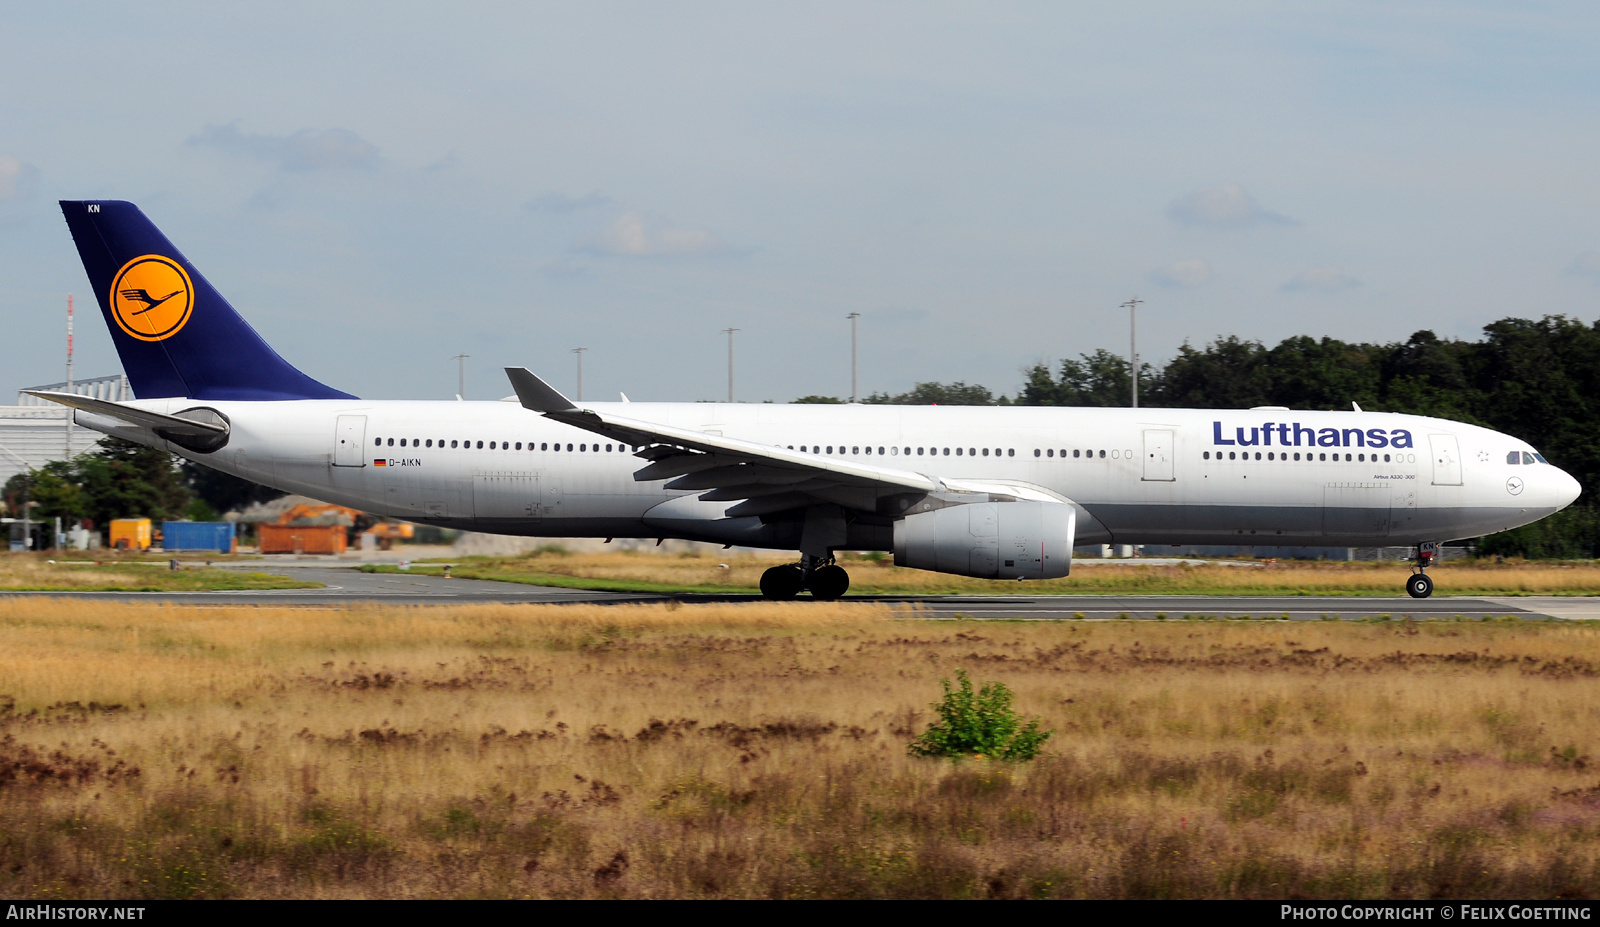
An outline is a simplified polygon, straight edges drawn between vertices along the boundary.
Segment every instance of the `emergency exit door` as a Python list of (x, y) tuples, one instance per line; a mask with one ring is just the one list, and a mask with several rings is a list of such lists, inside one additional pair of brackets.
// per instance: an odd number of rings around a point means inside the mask
[(337, 417), (336, 425), (334, 466), (345, 467), (360, 467), (365, 465), (365, 428), (367, 417), (363, 415), (342, 415)]
[(1462, 485), (1462, 468), (1457, 436), (1449, 434), (1432, 434), (1428, 436), (1433, 462), (1433, 475), (1432, 484), (1437, 485)]
[(1160, 429), (1144, 430), (1144, 450), (1143, 481), (1175, 481), (1174, 456), (1173, 451), (1175, 432), (1171, 430)]

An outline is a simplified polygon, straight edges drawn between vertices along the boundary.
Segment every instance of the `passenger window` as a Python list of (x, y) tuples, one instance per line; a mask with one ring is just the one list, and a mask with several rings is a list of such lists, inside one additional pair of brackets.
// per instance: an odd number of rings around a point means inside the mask
[(1229, 454), (1229, 459), (1231, 460), (1235, 459), (1235, 452), (1230, 451)]
[(968, 456), (976, 456), (976, 448), (968, 448)]
[(1037, 457), (1043, 456), (1041, 450), (1036, 448), (1034, 451), (1034, 456)]
[(579, 452), (585, 452), (587, 449), (586, 444), (579, 444), (578, 448)]
[(382, 439), (383, 438), (379, 437), (374, 439), (374, 446), (382, 446)]
[[(882, 446), (878, 446), (877, 451), (878, 455), (881, 456), (885, 453), (885, 448)], [(870, 454), (870, 447), (869, 452)]]
[(1383, 457), (1384, 462), (1391, 462), (1391, 455), (1385, 454)]
[(947, 447), (942, 449), (943, 456), (950, 456), (950, 449)]
[(479, 440), (476, 444), (476, 449), (482, 449), (484, 445), (483, 441)]
[(542, 451), (547, 451), (549, 447), (548, 442), (541, 442), (539, 448)]
[(1211, 455), (1209, 451), (1205, 451), (1203, 454), (1203, 459), (1209, 460)]
[(1327, 461), (1327, 453), (1319, 453), (1318, 457), (1320, 461)]
[(859, 446), (853, 446), (851, 449), (851, 453), (854, 455), (860, 455), (860, 450)]
[(1098, 456), (1103, 460), (1106, 456), (1106, 450), (1100, 450)]
[(572, 452), (574, 448), (573, 444), (568, 443), (565, 448), (567, 452)]
[(389, 438), (388, 440), (387, 438), (388, 446), (389, 446), (393, 447), (395, 442), (393, 438)]
[(1007, 456), (1014, 457), (1015, 452), (1014, 449), (1007, 449)]
[(962, 456), (962, 449), (958, 447), (957, 449), (956, 447), (956, 456)]
[(1535, 463), (1535, 458), (1533, 454), (1528, 452), (1522, 452), (1523, 464), (1531, 464)]

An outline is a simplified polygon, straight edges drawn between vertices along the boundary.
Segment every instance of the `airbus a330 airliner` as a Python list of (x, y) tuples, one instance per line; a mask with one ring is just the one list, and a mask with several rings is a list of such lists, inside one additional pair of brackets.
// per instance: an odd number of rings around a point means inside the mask
[(798, 551), (798, 562), (768, 569), (760, 585), (769, 598), (838, 598), (850, 581), (833, 556), (839, 550), (890, 550), (899, 565), (983, 578), (1032, 579), (1066, 576), (1075, 544), (1407, 545), (1418, 549), (1406, 590), (1416, 598), (1432, 593), (1428, 568), (1439, 543), (1525, 525), (1571, 504), (1579, 484), (1521, 440), (1473, 425), (1413, 415), (1348, 411), (935, 407), (674, 403), (574, 403), (525, 368), (506, 368), (515, 396), (498, 402), (361, 400), (308, 377), (279, 357), (135, 205), (118, 201), (62, 201), (61, 206), (135, 395), (125, 404), (52, 391), (33, 394), (71, 407), (84, 427), (171, 452), (243, 478), (382, 515), (442, 526), (522, 536), (672, 538)]

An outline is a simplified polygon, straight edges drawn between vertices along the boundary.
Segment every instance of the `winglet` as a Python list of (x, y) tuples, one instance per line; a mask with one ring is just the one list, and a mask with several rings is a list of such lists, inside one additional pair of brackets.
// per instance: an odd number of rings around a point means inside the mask
[(542, 380), (525, 367), (504, 368), (519, 401), (524, 408), (544, 414), (579, 411), (577, 407), (565, 396)]

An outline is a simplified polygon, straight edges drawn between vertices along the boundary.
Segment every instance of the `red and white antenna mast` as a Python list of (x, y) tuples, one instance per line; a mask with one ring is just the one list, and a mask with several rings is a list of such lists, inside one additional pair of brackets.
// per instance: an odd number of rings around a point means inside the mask
[[(67, 324), (66, 381), (65, 390), (70, 394), (73, 390), (73, 295), (69, 293), (67, 297)], [(67, 408), (66, 415), (65, 450), (66, 454), (64, 459), (71, 460), (72, 456), (73, 422), (74, 414), (72, 409)]]

